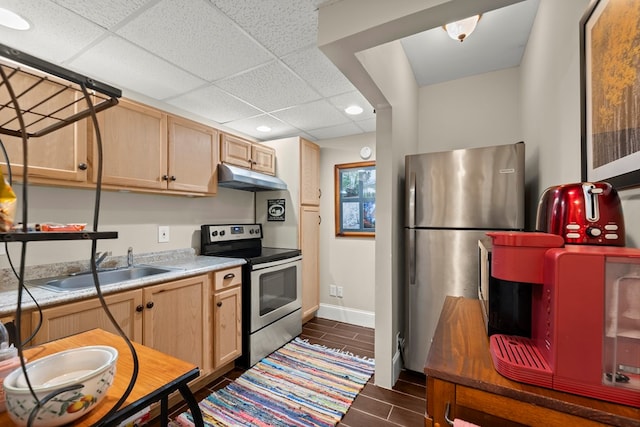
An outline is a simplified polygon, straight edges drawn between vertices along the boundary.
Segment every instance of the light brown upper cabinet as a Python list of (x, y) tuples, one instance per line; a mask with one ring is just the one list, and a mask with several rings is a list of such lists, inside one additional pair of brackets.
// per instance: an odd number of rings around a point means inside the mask
[[(218, 130), (180, 117), (169, 115), (162, 111), (127, 100), (121, 100), (118, 105), (99, 114), (99, 125), (102, 132), (103, 160), (103, 183), (110, 187), (123, 188), (160, 190), (212, 195), (217, 192)], [(97, 147), (95, 138), (91, 147), (92, 178), (94, 182), (97, 178)]]
[[(28, 163), (29, 177), (37, 178), (38, 182), (57, 181), (85, 182), (87, 178), (87, 129), (86, 120), (81, 120), (43, 136), (28, 139)], [(11, 84), (16, 94), (24, 93), (19, 100), (20, 109), (32, 109), (39, 112), (56, 111), (56, 117), (68, 117), (85, 108), (85, 101), (74, 102), (83, 95), (75, 91), (60, 91), (59, 85), (45, 80), (33, 89), (28, 90), (38, 79), (26, 73), (22, 73), (11, 78)], [(23, 138), (7, 135), (0, 135), (7, 151), (13, 175), (19, 180), (24, 174)], [(28, 113), (24, 115), (25, 125), (36, 131), (52, 124), (52, 119), (43, 118), (36, 114)], [(15, 116), (13, 108), (0, 109), (0, 122), (6, 123)], [(7, 91), (3, 89), (0, 93), (0, 104), (7, 105), (10, 101)], [(0, 155), (0, 162), (3, 172), (7, 178), (7, 166), (4, 157)], [(20, 128), (9, 122), (11, 128)], [(43, 104), (37, 105), (44, 99), (48, 99)]]
[(271, 175), (275, 175), (275, 150), (260, 144), (251, 142), (233, 135), (222, 133), (220, 143), (221, 161), (230, 164), (264, 173)]
[(168, 147), (169, 151), (168, 160), (168, 168), (169, 174), (168, 189), (202, 193), (211, 195), (217, 193), (218, 136), (218, 131), (210, 127), (185, 119), (173, 116), (169, 116), (168, 120), (169, 132)]
[(320, 147), (316, 144), (302, 138), (300, 138), (300, 205), (316, 206), (320, 205), (321, 190), (320, 187)]

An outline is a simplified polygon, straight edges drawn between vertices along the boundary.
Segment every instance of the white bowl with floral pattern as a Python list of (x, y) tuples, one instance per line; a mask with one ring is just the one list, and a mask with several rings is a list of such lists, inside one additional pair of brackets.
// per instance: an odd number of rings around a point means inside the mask
[(5, 392), (7, 410), (12, 420), (19, 426), (26, 426), (33, 410), (38, 405), (27, 385), (27, 379), (40, 402), (49, 395), (56, 394), (40, 406), (32, 424), (33, 427), (54, 427), (64, 425), (81, 417), (91, 410), (103, 399), (114, 380), (118, 353), (115, 348), (108, 346), (86, 346), (60, 352), (38, 359), (26, 364), (26, 378), (21, 367), (11, 372), (5, 379), (3, 385)]

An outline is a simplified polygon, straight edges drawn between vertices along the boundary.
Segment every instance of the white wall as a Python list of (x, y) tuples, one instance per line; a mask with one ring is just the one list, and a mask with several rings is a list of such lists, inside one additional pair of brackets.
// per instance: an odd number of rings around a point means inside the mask
[(433, 152), (493, 145), (511, 144), (522, 140), (520, 85), (520, 69), (516, 67), (442, 83), (421, 87), (419, 91), (419, 152)]
[[(322, 194), (320, 210), (322, 221), (320, 227), (320, 301), (321, 305), (318, 316), (374, 328), (375, 296), (375, 254), (376, 242), (374, 238), (340, 237), (335, 235), (335, 164), (341, 164), (366, 161), (359, 157), (360, 149), (365, 146), (372, 148), (373, 153), (369, 161), (376, 161), (376, 133), (368, 133), (354, 136), (318, 141), (321, 148), (320, 183)], [(343, 298), (329, 296), (329, 286), (332, 284), (343, 287)]]
[(404, 210), (404, 156), (416, 152), (418, 140), (418, 88), (409, 62), (399, 41), (394, 41), (360, 53), (358, 57), (373, 80), (389, 102), (390, 108), (378, 109), (376, 119), (377, 181), (376, 195), (377, 199), (376, 226), (376, 311), (375, 328), (376, 384), (390, 388), (398, 378), (401, 368), (396, 335), (404, 332), (404, 318), (405, 314), (403, 230)]
[[(113, 256), (125, 256), (130, 245), (135, 253), (152, 252), (192, 247), (200, 252), (200, 225), (207, 223), (242, 222), (252, 222), (254, 217), (254, 202), (253, 193), (242, 191), (220, 188), (216, 197), (199, 198), (102, 191), (98, 231), (118, 231), (118, 239), (98, 240), (98, 251), (111, 251)], [(30, 184), (28, 198), (29, 222), (87, 223), (87, 228), (92, 230), (95, 192), (89, 190), (34, 186)], [(61, 241), (54, 245), (49, 242), (28, 242), (26, 266), (90, 259), (91, 242)], [(170, 226), (170, 243), (157, 243), (157, 225)], [(9, 250), (14, 265), (18, 265), (21, 243), (9, 243)], [(6, 255), (0, 255), (0, 269), (9, 267)], [(22, 185), (16, 185), (14, 189), (20, 201), (22, 198)], [(16, 217), (21, 219), (22, 202)]]
[(580, 169), (581, 160), (580, 151), (580, 71), (579, 22), (589, 2), (588, 0), (565, 0), (560, 2), (553, 0), (541, 0), (538, 11), (521, 65), (523, 130), (524, 140), (528, 143), (526, 159), (527, 201), (529, 217), (529, 229), (534, 227), (536, 206), (539, 196), (546, 187), (563, 183), (581, 182)]

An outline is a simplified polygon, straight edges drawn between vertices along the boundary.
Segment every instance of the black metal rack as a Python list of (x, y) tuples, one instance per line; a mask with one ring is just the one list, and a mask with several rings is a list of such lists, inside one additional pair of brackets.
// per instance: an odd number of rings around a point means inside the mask
[[(104, 110), (117, 104), (122, 90), (61, 67), (5, 45), (0, 44), (0, 129), (1, 134), (29, 139), (43, 136)], [(84, 231), (80, 232), (46, 232), (12, 231), (0, 233), (0, 242), (23, 241), (114, 239), (118, 237), (117, 232)], [(91, 100), (84, 94), (90, 90)], [(42, 93), (41, 97), (33, 96)]]

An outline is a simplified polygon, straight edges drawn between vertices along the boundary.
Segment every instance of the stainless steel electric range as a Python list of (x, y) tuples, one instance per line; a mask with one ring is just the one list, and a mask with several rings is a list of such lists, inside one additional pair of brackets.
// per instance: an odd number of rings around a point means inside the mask
[(247, 262), (243, 267), (242, 299), (243, 339), (243, 355), (239, 360), (246, 368), (251, 366), (301, 333), (302, 329), (301, 294), (302, 255), (299, 249), (262, 247), (262, 224), (226, 224), (224, 225), (201, 225), (201, 255), (238, 258), (244, 258)]

